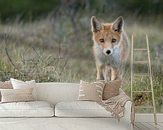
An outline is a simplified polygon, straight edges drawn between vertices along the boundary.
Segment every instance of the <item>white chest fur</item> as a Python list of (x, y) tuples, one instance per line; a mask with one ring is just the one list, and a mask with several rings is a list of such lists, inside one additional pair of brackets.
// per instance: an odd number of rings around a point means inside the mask
[(95, 44), (97, 45), (94, 45), (94, 51), (95, 57), (97, 64), (111, 65), (113, 67), (119, 68), (121, 65), (121, 60), (120, 58), (121, 50), (119, 46), (114, 46), (116, 47), (112, 48), (112, 54), (107, 56), (107, 55), (104, 54), (103, 50), (104, 49), (99, 46), (99, 45)]

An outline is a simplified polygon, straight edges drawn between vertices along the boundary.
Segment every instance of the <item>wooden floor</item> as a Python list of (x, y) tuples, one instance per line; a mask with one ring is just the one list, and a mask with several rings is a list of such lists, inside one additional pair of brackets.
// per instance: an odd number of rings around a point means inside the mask
[(135, 125), (134, 130), (163, 130), (163, 121), (162, 123), (158, 123), (156, 126), (155, 123), (151, 122), (136, 122)]
[(154, 121), (154, 117), (152, 113), (136, 113), (136, 117), (135, 120), (136, 118), (135, 122), (135, 126), (133, 130), (163, 130), (163, 114), (161, 113), (157, 113), (157, 125), (155, 125)]

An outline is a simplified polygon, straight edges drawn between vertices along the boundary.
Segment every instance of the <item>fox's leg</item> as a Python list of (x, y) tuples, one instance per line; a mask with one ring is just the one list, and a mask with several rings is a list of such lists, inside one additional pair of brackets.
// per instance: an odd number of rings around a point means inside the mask
[(97, 65), (96, 63), (97, 75), (96, 79), (99, 80), (104, 80), (103, 72), (104, 66), (105, 65)]
[(104, 76), (105, 81), (110, 81), (111, 79), (111, 68), (108, 64), (107, 67), (106, 65), (103, 73), (105, 74), (103, 74)]
[(111, 67), (111, 80), (121, 79), (120, 76), (121, 78), (119, 70), (116, 68)]

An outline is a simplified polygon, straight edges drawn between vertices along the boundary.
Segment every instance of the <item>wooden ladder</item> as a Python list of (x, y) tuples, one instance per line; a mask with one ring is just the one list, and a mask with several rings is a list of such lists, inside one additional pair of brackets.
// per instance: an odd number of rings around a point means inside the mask
[[(152, 74), (151, 65), (150, 52), (149, 45), (148, 36), (146, 33), (146, 48), (134, 48), (134, 37), (132, 34), (131, 50), (131, 97), (133, 101), (133, 93), (151, 93), (152, 95), (152, 105), (144, 106), (140, 106), (135, 108), (146, 108), (153, 109), (153, 113), (154, 119), (155, 124), (157, 124), (156, 110), (155, 103), (154, 94), (153, 85)], [(150, 83), (150, 90), (134, 91), (133, 86), (134, 88), (134, 81), (133, 81), (135, 76), (139, 77), (143, 77), (145, 76), (149, 77)], [(148, 72), (146, 73), (134, 73), (134, 70), (133, 69), (135, 64), (141, 64), (146, 65), (144, 64), (148, 65)], [(147, 58), (148, 56), (147, 60), (134, 61), (134, 54), (135, 50), (137, 52), (146, 51), (147, 53)]]

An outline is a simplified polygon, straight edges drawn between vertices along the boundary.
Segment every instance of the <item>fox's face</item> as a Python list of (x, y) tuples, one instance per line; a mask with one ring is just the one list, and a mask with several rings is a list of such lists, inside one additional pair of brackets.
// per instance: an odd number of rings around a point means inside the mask
[(91, 20), (91, 24), (93, 35), (93, 39), (94, 43), (98, 45), (103, 51), (104, 54), (107, 55), (111, 55), (114, 49), (115, 48), (119, 46), (119, 42), (121, 38), (121, 33), (123, 30), (123, 24), (124, 22), (122, 17), (117, 18), (113, 23), (102, 23), (97, 20), (96, 17), (92, 16)]

